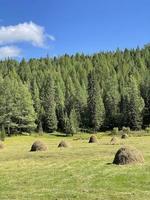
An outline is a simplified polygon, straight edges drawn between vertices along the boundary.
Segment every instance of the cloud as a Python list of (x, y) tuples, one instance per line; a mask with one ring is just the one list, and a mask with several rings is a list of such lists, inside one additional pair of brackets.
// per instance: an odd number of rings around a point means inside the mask
[(10, 57), (16, 57), (20, 56), (21, 52), (21, 51), (18, 47), (14, 46), (3, 46), (5, 47), (0, 47), (0, 59), (2, 59)]
[(26, 21), (25, 23), (21, 23), (17, 25), (12, 26), (0, 26), (0, 45), (12, 44), (17, 43), (24, 42), (28, 42), (37, 47), (45, 47), (46, 45), (46, 40), (49, 39), (53, 41), (55, 40), (54, 36), (50, 35), (46, 33), (44, 27), (38, 25), (32, 22), (27, 23)]
[(53, 41), (55, 41), (55, 37), (51, 35), (47, 34), (46, 36), (48, 36), (46, 37)]

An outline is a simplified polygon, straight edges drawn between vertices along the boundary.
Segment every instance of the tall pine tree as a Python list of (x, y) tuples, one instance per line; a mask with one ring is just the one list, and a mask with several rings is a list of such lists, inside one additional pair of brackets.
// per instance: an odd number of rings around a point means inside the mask
[(88, 79), (88, 114), (88, 123), (89, 127), (95, 131), (99, 131), (102, 126), (104, 121), (105, 111), (104, 105), (103, 103), (103, 99), (102, 99), (100, 87), (98, 81), (97, 81), (95, 72), (94, 70), (89, 74)]

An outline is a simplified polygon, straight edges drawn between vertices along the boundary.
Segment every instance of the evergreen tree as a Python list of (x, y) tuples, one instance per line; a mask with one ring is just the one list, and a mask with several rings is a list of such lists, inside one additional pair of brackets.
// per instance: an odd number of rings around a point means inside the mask
[(128, 113), (129, 127), (131, 127), (133, 129), (137, 129), (137, 130), (141, 129), (143, 121), (142, 117), (142, 113), (144, 108), (144, 101), (142, 97), (141, 98), (140, 94), (136, 81), (131, 76), (129, 84), (130, 90), (129, 95), (131, 96), (129, 96)]
[(88, 81), (88, 123), (89, 127), (96, 131), (100, 130), (100, 129), (102, 126), (104, 121), (105, 111), (103, 101), (101, 96), (101, 92), (99, 84), (97, 80), (96, 81), (96, 76), (95, 71), (93, 71), (89, 74)]
[(141, 129), (143, 121), (142, 114), (144, 107), (144, 101), (140, 94), (137, 84), (134, 78), (131, 75), (130, 79), (128, 88), (127, 88), (125, 97), (126, 99), (126, 106), (123, 107), (125, 112), (124, 115), (125, 117), (125, 113), (127, 118), (125, 121), (127, 121), (127, 126), (135, 130), (137, 130)]
[(34, 130), (36, 121), (37, 131), (42, 132), (52, 132), (56, 130), (69, 133), (75, 133), (78, 128), (82, 130), (90, 128), (97, 131), (101, 129), (107, 130), (116, 127), (129, 126), (133, 129), (150, 126), (150, 45), (146, 45), (144, 48), (117, 50), (113, 52), (101, 52), (90, 56), (78, 53), (72, 56), (66, 55), (59, 57), (49, 58), (31, 59), (27, 61), (24, 59), (20, 62), (10, 59), (0, 61), (0, 127), (3, 126), (9, 136), (13, 133)]
[(46, 79), (45, 83), (43, 87), (42, 98), (42, 102), (45, 113), (45, 114), (44, 118), (45, 116), (44, 127), (45, 131), (50, 133), (56, 130), (57, 128), (57, 123), (56, 110), (55, 95), (54, 82), (51, 76), (49, 75)]
[(75, 110), (74, 107), (71, 111), (69, 119), (70, 123), (70, 131), (72, 135), (78, 132), (79, 126), (77, 115)]
[(42, 127), (41, 126), (40, 114), (41, 110), (41, 105), (40, 98), (39, 89), (37, 85), (35, 78), (31, 83), (31, 91), (33, 103), (34, 109), (37, 115), (37, 119), (36, 121), (38, 132), (40, 127), (40, 131)]

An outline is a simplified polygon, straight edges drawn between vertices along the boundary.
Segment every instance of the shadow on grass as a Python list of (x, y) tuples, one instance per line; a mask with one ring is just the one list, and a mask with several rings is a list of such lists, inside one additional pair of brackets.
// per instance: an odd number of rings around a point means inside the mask
[(52, 135), (58, 137), (72, 137), (72, 135), (69, 135), (61, 133), (54, 133), (50, 135)]
[(113, 165), (113, 163), (106, 163), (106, 165)]

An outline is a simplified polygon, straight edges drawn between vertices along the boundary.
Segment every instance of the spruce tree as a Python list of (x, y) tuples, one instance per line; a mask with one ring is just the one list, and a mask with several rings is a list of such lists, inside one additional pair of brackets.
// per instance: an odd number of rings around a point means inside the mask
[(57, 123), (56, 110), (55, 95), (54, 82), (51, 76), (50, 75), (46, 78), (45, 83), (43, 86), (42, 98), (42, 102), (45, 113), (45, 120), (44, 125), (45, 131), (51, 133), (57, 129)]
[(100, 87), (98, 81), (97, 82), (95, 71), (93, 71), (89, 74), (88, 79), (88, 114), (88, 123), (89, 127), (93, 129), (94, 131), (98, 131), (102, 127), (105, 117), (105, 110), (102, 98), (101, 93)]
[(79, 124), (76, 112), (74, 108), (71, 110), (71, 111), (69, 119), (70, 123), (70, 131), (72, 135), (78, 132), (79, 126)]
[(144, 107), (144, 101), (140, 94), (140, 92), (136, 82), (134, 78), (132, 77), (130, 77), (129, 88), (129, 92), (128, 90), (129, 94), (128, 101), (127, 111), (128, 121), (129, 127), (130, 127), (135, 130), (136, 129), (138, 130), (142, 128), (143, 118), (142, 119), (142, 114)]

